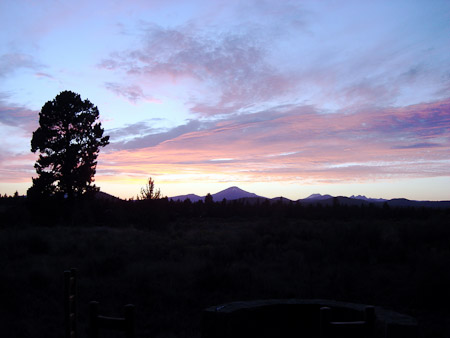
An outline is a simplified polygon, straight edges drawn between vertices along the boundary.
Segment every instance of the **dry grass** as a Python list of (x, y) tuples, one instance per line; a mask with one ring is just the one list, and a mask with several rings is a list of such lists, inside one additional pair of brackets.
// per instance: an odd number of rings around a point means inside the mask
[(38, 227), (25, 226), (0, 228), (0, 258), (3, 276), (0, 280), (1, 309), (0, 337), (61, 337), (63, 333), (63, 270), (75, 266), (79, 271), (79, 317), (81, 337), (85, 335), (87, 307), (89, 300), (99, 300), (102, 313), (119, 316), (124, 304), (134, 303), (137, 311), (137, 332), (139, 337), (199, 337), (201, 310), (209, 306), (231, 301), (270, 298), (327, 298), (386, 306), (418, 317), (421, 322), (424, 336), (447, 337), (450, 331), (449, 323), (442, 320), (448, 313), (450, 274), (448, 267), (450, 260), (450, 248), (448, 244), (450, 229), (443, 218), (421, 220), (377, 221), (340, 221), (281, 219), (263, 220), (259, 219), (233, 220), (211, 218), (180, 220), (148, 229), (97, 227), (78, 225), (74, 226)]

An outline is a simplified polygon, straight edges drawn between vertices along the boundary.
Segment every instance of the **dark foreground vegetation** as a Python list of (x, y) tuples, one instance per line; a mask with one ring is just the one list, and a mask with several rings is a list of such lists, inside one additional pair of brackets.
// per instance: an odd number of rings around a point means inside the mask
[(88, 301), (98, 300), (103, 314), (120, 315), (124, 304), (133, 303), (136, 307), (136, 331), (138, 337), (200, 337), (201, 310), (213, 305), (240, 300), (280, 298), (325, 298), (383, 306), (416, 317), (419, 321), (421, 337), (450, 337), (450, 244), (449, 210), (380, 207), (312, 206), (277, 203), (212, 202), (206, 203), (172, 202), (165, 200), (141, 201), (95, 200), (74, 202), (46, 200), (31, 205), (21, 197), (0, 199), (0, 260), (2, 269), (0, 281), (0, 337), (63, 337), (63, 270), (75, 266), (79, 273), (79, 331), (81, 337), (85, 337)]

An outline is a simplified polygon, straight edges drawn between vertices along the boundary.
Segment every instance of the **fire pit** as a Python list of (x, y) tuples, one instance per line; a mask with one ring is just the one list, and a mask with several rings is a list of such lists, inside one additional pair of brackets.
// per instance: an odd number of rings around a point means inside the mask
[(414, 318), (409, 316), (378, 307), (373, 307), (368, 305), (316, 299), (310, 300), (290, 299), (288, 300), (261, 300), (229, 303), (210, 307), (204, 310), (202, 321), (202, 338), (251, 337), (267, 338), (272, 337), (325, 337), (330, 336), (337, 337), (341, 335), (347, 337), (384, 337), (388, 338), (403, 337), (417, 337), (417, 324)]

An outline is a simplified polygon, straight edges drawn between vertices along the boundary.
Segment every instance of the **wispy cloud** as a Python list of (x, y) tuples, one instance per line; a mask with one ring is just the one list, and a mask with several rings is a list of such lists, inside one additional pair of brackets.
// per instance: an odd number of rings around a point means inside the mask
[(43, 72), (36, 72), (34, 75), (39, 78), (45, 78), (56, 81), (56, 78), (50, 74)]
[(109, 131), (109, 134), (111, 138), (111, 145), (108, 150), (123, 150), (138, 149), (156, 146), (164, 142), (173, 140), (180, 136), (208, 128), (212, 124), (205, 122), (201, 122), (197, 120), (191, 120), (184, 124), (173, 128), (165, 129), (157, 129), (150, 127), (150, 121), (144, 121)]
[(393, 109), (385, 109), (381, 112), (375, 113), (377, 119), (373, 119), (369, 128), (376, 130), (381, 130), (388, 135), (390, 134), (395, 137), (403, 136), (413, 139), (417, 138), (428, 139), (438, 137), (448, 137), (450, 121), (450, 99), (431, 103), (421, 104)]
[(283, 93), (293, 85), (288, 76), (279, 72), (265, 60), (268, 41), (263, 35), (247, 28), (241, 31), (232, 32), (195, 30), (187, 27), (171, 28), (164, 28), (154, 25), (150, 25), (145, 29), (144, 40), (141, 48), (125, 52), (112, 54), (108, 59), (103, 60), (100, 66), (109, 70), (122, 71), (129, 76), (141, 79), (146, 77), (147, 83), (153, 79), (155, 83), (168, 82), (175, 86), (177, 82), (186, 80), (195, 81), (198, 92), (192, 92), (191, 101), (191, 111), (203, 115), (209, 115), (231, 113), (259, 101), (263, 102)]
[[(178, 94), (184, 91), (184, 101), (197, 116), (211, 116), (240, 113), (254, 113), (263, 105), (273, 105), (274, 101), (291, 103), (306, 102), (322, 109), (355, 111), (380, 107), (412, 105), (419, 102), (440, 100), (448, 97), (444, 89), (450, 87), (450, 77), (443, 76), (450, 67), (450, 62), (435, 57), (446, 47), (429, 44), (418, 37), (405, 34), (395, 20), (389, 21), (389, 26), (382, 30), (391, 34), (382, 34), (365, 26), (363, 22), (337, 22), (334, 17), (326, 15), (322, 19), (319, 14), (292, 3), (275, 4), (263, 2), (260, 6), (235, 4), (233, 13), (237, 19), (233, 26), (197, 25), (193, 21), (183, 25), (163, 27), (156, 24), (146, 24), (142, 30), (142, 44), (134, 49), (114, 52), (100, 63), (101, 68), (123, 75), (130, 87), (138, 83), (143, 89), (155, 93), (167, 85)], [(327, 20), (331, 20), (335, 25), (336, 34), (331, 36)], [(359, 10), (368, 11), (363, 5)], [(314, 18), (326, 20), (315, 22)], [(371, 14), (364, 13), (372, 20)]]
[(0, 125), (4, 125), (12, 127), (17, 127), (21, 129), (26, 133), (30, 133), (37, 128), (38, 116), (38, 112), (19, 105), (12, 104), (7, 101), (8, 96), (0, 93)]
[(400, 145), (391, 147), (394, 149), (413, 149), (428, 148), (443, 147), (444, 145), (433, 143), (414, 143), (416, 144), (404, 145), (400, 146)]
[(12, 149), (5, 149), (0, 145), (0, 179), (2, 183), (12, 183), (27, 182), (31, 183), (31, 177), (35, 175), (35, 171), (33, 168), (33, 164), (36, 160), (36, 156), (30, 152), (26, 154), (18, 154), (10, 151)]
[(138, 85), (125, 85), (117, 83), (110, 82), (106, 82), (105, 85), (106, 88), (114, 93), (118, 96), (123, 96), (128, 100), (133, 103), (137, 103), (139, 101), (144, 100), (148, 102), (155, 102), (157, 103), (161, 101), (154, 99), (150, 96), (145, 94), (141, 87)]
[[(120, 151), (105, 155), (103, 165), (113, 171), (144, 173), (149, 169), (162, 175), (174, 172), (189, 171), (200, 175), (219, 172), (223, 175), (240, 175), (241, 179), (295, 181), (302, 180), (327, 181), (334, 180), (354, 181), (407, 176), (415, 177), (448, 175), (450, 140), (448, 136), (450, 129), (450, 100), (436, 103), (416, 105), (403, 108), (369, 111), (364, 114), (322, 114), (310, 106), (292, 107), (269, 111), (263, 111), (253, 115), (236, 116), (232, 119), (217, 121), (198, 130), (198, 124), (156, 136), (166, 141), (150, 143), (146, 136), (134, 144), (143, 148), (129, 147), (127, 151)], [(405, 144), (399, 144), (399, 140), (404, 140)], [(433, 125), (440, 125), (437, 130)], [(427, 152), (431, 147), (434, 152)]]
[(7, 53), (9, 54), (4, 54), (0, 56), (0, 77), (4, 77), (10, 75), (16, 71), (20, 69), (24, 69), (39, 70), (43, 66), (35, 60), (31, 55), (20, 53)]

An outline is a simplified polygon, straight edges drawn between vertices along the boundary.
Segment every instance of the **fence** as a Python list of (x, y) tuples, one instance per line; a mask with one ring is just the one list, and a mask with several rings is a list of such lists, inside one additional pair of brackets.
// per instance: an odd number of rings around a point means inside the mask
[[(89, 304), (89, 317), (88, 334), (89, 338), (98, 338), (101, 330), (111, 330), (123, 332), (126, 338), (135, 338), (135, 307), (131, 304), (126, 305), (124, 309), (124, 317), (110, 317), (99, 315), (98, 311), (99, 303), (95, 301), (91, 301)], [(65, 334), (65, 338), (77, 338), (77, 270), (73, 268), (72, 269), (64, 271), (64, 312)]]

